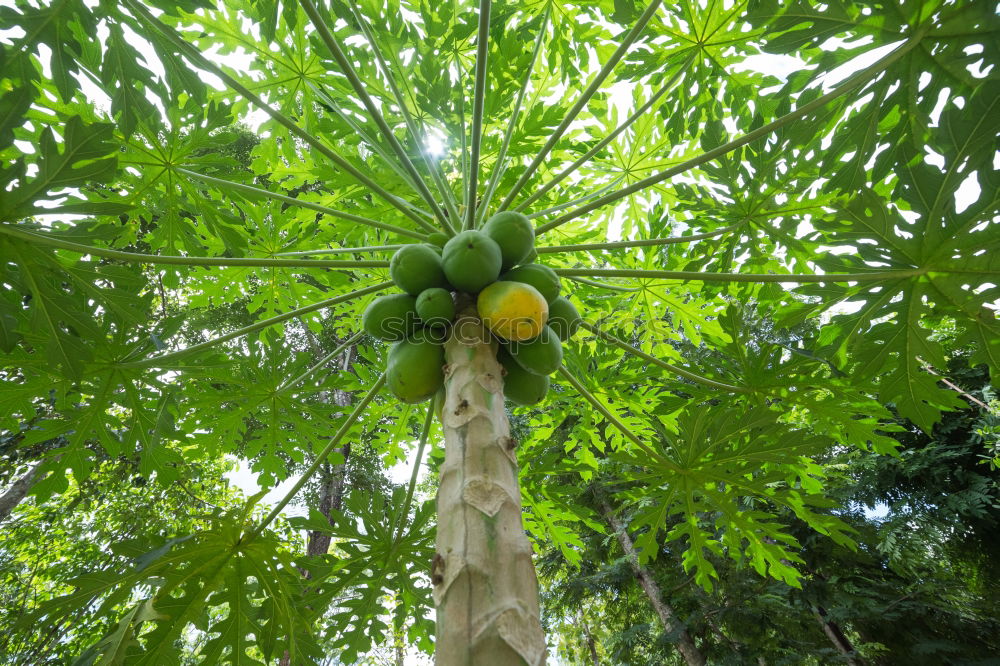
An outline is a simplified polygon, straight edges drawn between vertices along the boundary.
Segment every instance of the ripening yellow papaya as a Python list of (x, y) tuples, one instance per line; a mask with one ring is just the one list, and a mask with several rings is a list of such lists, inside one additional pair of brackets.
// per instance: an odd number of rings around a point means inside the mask
[(488, 329), (499, 337), (509, 341), (526, 341), (537, 337), (542, 331), (548, 319), (548, 305), (544, 297), (537, 289), (526, 283), (497, 281), (491, 284), (480, 292), (477, 301), (478, 314)]

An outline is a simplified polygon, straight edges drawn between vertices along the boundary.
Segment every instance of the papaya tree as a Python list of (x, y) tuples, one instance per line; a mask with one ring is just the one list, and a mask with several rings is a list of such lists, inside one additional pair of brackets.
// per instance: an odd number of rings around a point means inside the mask
[[(989, 3), (897, 0), (651, 2), (291, 0), (246, 3), (227, 0), (28, 0), (0, 7), (0, 273), (1, 429), (18, 448), (59, 440), (31, 470), (30, 496), (41, 502), (90, 477), (97, 454), (136, 456), (152, 483), (173, 484), (178, 464), (245, 451), (264, 489), (289, 477), (289, 461), (311, 461), (275, 505), (229, 511), (198, 532), (160, 544), (130, 569), (79, 577), (72, 593), (38, 609), (25, 622), (49, 622), (94, 603), (116, 615), (86, 658), (111, 663), (175, 663), (177, 640), (203, 632), (202, 663), (315, 663), (328, 645), (342, 662), (404, 635), (441, 664), (543, 664), (546, 658), (531, 544), (547, 543), (574, 564), (585, 552), (576, 528), (618, 533), (637, 571), (669, 546), (698, 586), (712, 589), (718, 556), (744, 563), (758, 575), (798, 587), (803, 559), (784, 515), (842, 546), (852, 546), (851, 529), (829, 509), (820, 457), (837, 446), (884, 453), (894, 449), (897, 414), (926, 431), (961, 399), (934, 374), (946, 357), (932, 329), (952, 325), (974, 364), (1000, 369), (1000, 233), (998, 17)], [(364, 441), (388, 463), (410, 456), (412, 481), (387, 498), (348, 498), (351, 519), (299, 518), (298, 527), (332, 534), (336, 551), (295, 559), (274, 522), (322, 466), (342, 464), (344, 445)], [(201, 341), (185, 344), (178, 332), (201, 311), (230, 304), (249, 322), (204, 326)], [(437, 478), (436, 521), (414, 492), (426, 451)], [(750, 308), (784, 331), (810, 321), (819, 335), (768, 337), (747, 323)], [(316, 360), (295, 337), (325, 326), (341, 341)], [(261, 138), (237, 157), (216, 149), (242, 121)], [(352, 348), (359, 362), (329, 377), (322, 367)], [(347, 405), (315, 404), (318, 390), (354, 395)], [(688, 664), (704, 661), (690, 638), (681, 653)]]

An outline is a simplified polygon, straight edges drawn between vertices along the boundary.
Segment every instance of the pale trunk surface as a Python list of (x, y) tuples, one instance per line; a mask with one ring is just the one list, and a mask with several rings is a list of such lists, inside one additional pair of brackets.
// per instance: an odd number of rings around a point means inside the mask
[(658, 616), (664, 629), (670, 634), (678, 636), (677, 648), (689, 666), (703, 666), (707, 663), (705, 658), (695, 644), (689, 633), (678, 619), (672, 607), (664, 601), (658, 585), (646, 569), (640, 565), (634, 546), (624, 527), (606, 503), (602, 508), (641, 586)]
[(0, 522), (3, 522), (23, 500), (34, 483), (35, 477), (41, 465), (40, 462), (29, 468), (27, 472), (13, 483), (10, 487), (0, 498)]
[(846, 657), (846, 661), (849, 666), (861, 666), (863, 662), (858, 658), (855, 650), (852, 644), (836, 622), (831, 621), (827, 619), (827, 614), (824, 608), (814, 606), (813, 611), (815, 617), (820, 624), (824, 632), (835, 647), (839, 651)]
[(441, 413), (445, 442), (445, 460), (441, 468), (437, 501), (438, 519), (436, 553), (431, 569), (437, 615), (436, 666), (539, 666), (546, 661), (546, 642), (540, 623), (537, 580), (532, 560), (532, 549), (522, 526), (517, 462), (504, 406), (501, 368), (496, 359), (496, 345), (490, 341), (478, 318), (464, 313), (456, 323), (445, 347), (445, 397)]

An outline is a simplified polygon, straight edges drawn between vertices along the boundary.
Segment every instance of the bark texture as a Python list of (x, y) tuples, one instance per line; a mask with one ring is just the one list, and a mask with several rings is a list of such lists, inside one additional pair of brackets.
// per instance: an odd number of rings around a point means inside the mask
[(39, 462), (30, 467), (26, 473), (14, 482), (0, 498), (0, 522), (3, 522), (23, 500), (34, 483), (35, 478), (42, 463)]
[(584, 616), (582, 610), (578, 610), (578, 617), (580, 624), (585, 636), (587, 645), (593, 666), (600, 666), (600, 661), (596, 646), (596, 642), (592, 634)]
[(501, 367), (496, 360), (496, 349), (478, 318), (466, 311), (458, 320), (446, 345), (445, 394), (441, 415), (445, 440), (445, 460), (441, 468), (437, 500), (438, 520), (436, 552), (431, 569), (437, 615), (436, 666), (540, 666), (546, 661), (546, 644), (540, 621), (537, 580), (532, 560), (532, 550), (522, 525), (517, 461), (504, 407)]
[[(342, 463), (332, 465), (328, 464), (323, 465), (318, 509), (332, 526), (331, 512), (342, 510), (343, 499), (346, 489), (348, 461), (351, 453), (351, 444), (349, 440), (341, 447), (334, 450), (345, 458)], [(309, 531), (307, 542), (307, 556), (327, 555), (331, 542), (331, 537), (328, 533), (319, 531)], [(353, 400), (350, 393), (336, 389), (331, 393), (321, 392), (321, 400), (328, 403), (331, 397), (334, 404), (343, 407), (349, 406)], [(349, 372), (354, 348), (352, 347), (345, 352), (339, 372)], [(316, 345), (313, 352), (317, 359), (322, 356), (322, 351), (318, 346), (318, 342), (306, 326), (305, 330), (310, 333), (309, 340)], [(303, 575), (309, 579), (309, 573), (303, 569)]]
[(824, 632), (834, 646), (846, 657), (846, 661), (849, 666), (862, 666), (863, 663), (858, 656), (851, 642), (843, 632), (837, 623), (828, 619), (826, 610), (822, 606), (813, 608), (815, 617), (821, 626)]
[(614, 514), (609, 505), (604, 503), (602, 509), (619, 542), (634, 573), (660, 620), (662, 625), (667, 632), (678, 637), (676, 642), (677, 648), (688, 666), (704, 666), (707, 661), (695, 644), (690, 635), (670, 605), (664, 601), (658, 585), (646, 569), (640, 565), (633, 543), (622, 524)]
[[(336, 465), (324, 465), (321, 480), (321, 485), (318, 509), (331, 525), (334, 525), (331, 516), (333, 510), (341, 511), (345, 489), (347, 461), (350, 455), (350, 442), (335, 450), (344, 456), (344, 462)], [(313, 530), (308, 533), (306, 553), (310, 557), (328, 554), (332, 538), (328, 532)], [(309, 573), (304, 570), (303, 575), (309, 579)]]
[[(349, 441), (335, 451), (344, 456), (344, 462), (333, 465), (327, 464), (323, 465), (318, 510), (332, 526), (331, 510), (341, 511), (347, 482), (347, 465), (351, 452), (351, 443)], [(331, 534), (318, 530), (310, 530), (307, 536), (306, 555), (312, 557), (328, 554), (332, 539)], [(351, 404), (352, 398), (350, 393), (335, 389), (332, 394), (325, 391), (319, 393), (320, 401), (330, 402), (331, 397), (334, 404), (345, 407)], [(303, 320), (302, 324), (314, 356), (317, 360), (323, 356), (321, 344)], [(354, 346), (346, 351), (339, 371), (346, 372), (350, 370)], [(290, 653), (285, 650), (277, 666), (291, 666)], [(303, 566), (299, 571), (306, 580), (311, 580), (311, 572)]]

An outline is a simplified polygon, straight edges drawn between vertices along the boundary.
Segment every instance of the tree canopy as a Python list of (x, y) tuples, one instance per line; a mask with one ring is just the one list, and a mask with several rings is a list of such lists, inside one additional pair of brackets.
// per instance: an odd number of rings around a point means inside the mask
[[(391, 285), (388, 259), (399, 247), (479, 225), (497, 210), (520, 210), (535, 223), (538, 262), (553, 268), (584, 319), (541, 406), (512, 410), (524, 524), (542, 567), (546, 626), (616, 640), (600, 653), (613, 664), (675, 658), (687, 622), (702, 653), (727, 644), (727, 659), (851, 658), (899, 649), (875, 629), (845, 644), (832, 628), (827, 599), (874, 618), (869, 602), (828, 593), (837, 566), (856, 567), (852, 586), (890, 590), (908, 576), (940, 576), (983, 623), (996, 565), (997, 409), (989, 380), (1000, 372), (1000, 39), (1000, 18), (993, 3), (943, 0), (771, 1), (427, 1), (31, 0), (0, 6), (0, 433), (5, 530), (19, 546), (0, 545), (5, 598), (21, 610), (0, 653), (10, 663), (236, 663), (352, 663), (390, 645), (433, 652), (434, 483), (417, 483), (441, 465), (441, 432), (432, 407), (402, 404), (382, 389), (387, 346), (362, 333), (361, 312)], [(626, 572), (681, 590), (675, 629), (649, 638), (639, 625), (657, 623)], [(815, 613), (833, 656), (774, 641)], [(732, 615), (732, 598), (751, 599), (763, 589), (773, 607), (759, 633)], [(881, 502), (898, 521), (932, 531), (925, 544), (868, 520), (858, 507)], [(244, 498), (227, 486), (226, 471), (238, 459), (250, 466), (262, 493)], [(404, 461), (414, 469), (410, 483), (392, 484), (384, 471)], [(960, 562), (935, 575), (922, 546)], [(289, 478), (295, 482), (279, 502), (261, 505), (262, 494)], [(307, 515), (288, 519), (281, 510), (290, 502), (305, 502)], [(893, 606), (902, 620), (919, 615), (906, 598)], [(42, 537), (61, 544), (45, 554), (27, 546)], [(969, 624), (956, 615), (948, 643)], [(976, 535), (961, 553), (957, 533)], [(601, 614), (626, 624), (609, 631)]]

